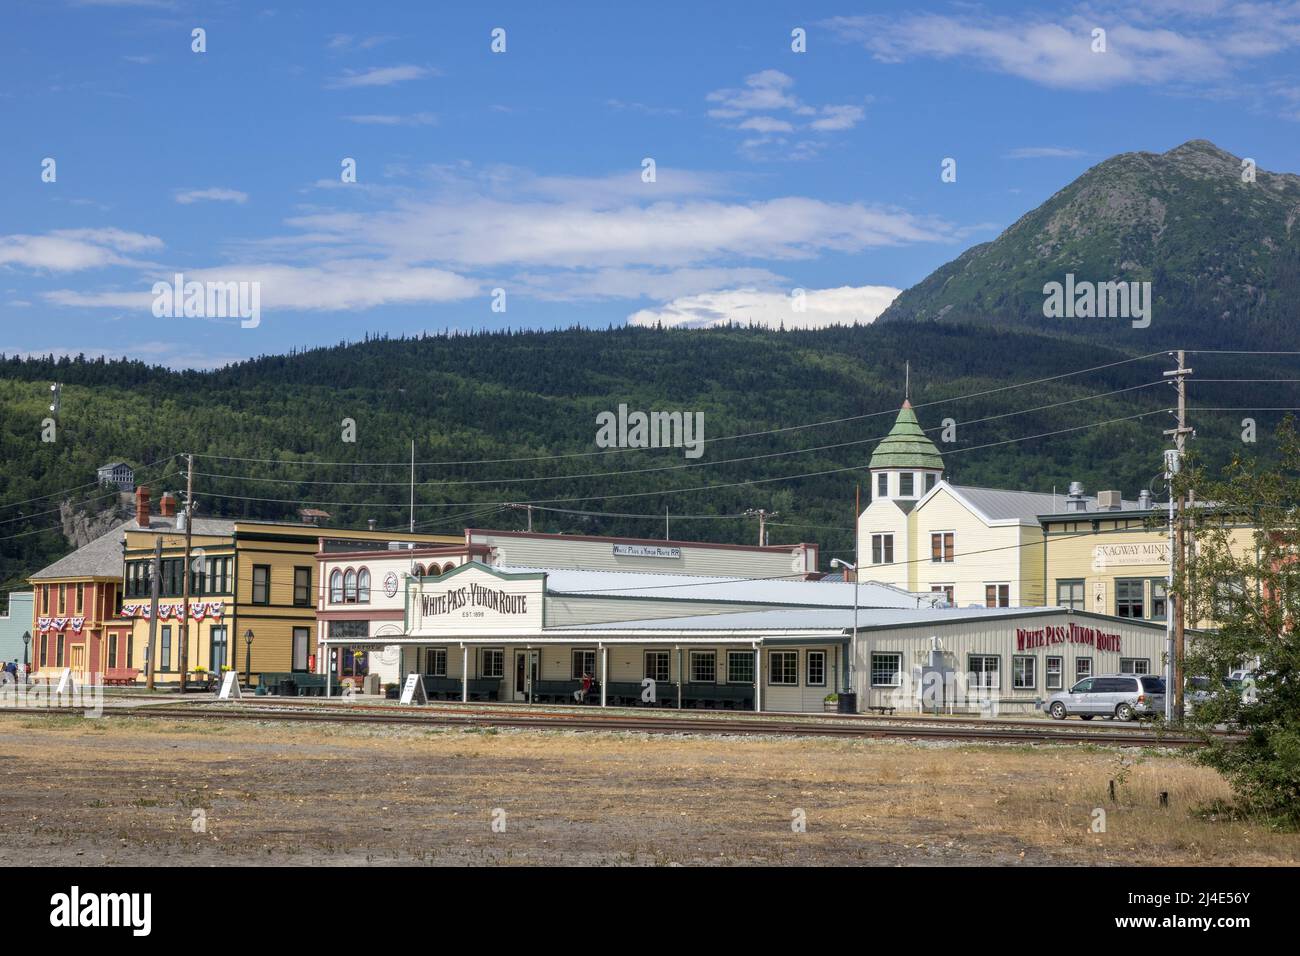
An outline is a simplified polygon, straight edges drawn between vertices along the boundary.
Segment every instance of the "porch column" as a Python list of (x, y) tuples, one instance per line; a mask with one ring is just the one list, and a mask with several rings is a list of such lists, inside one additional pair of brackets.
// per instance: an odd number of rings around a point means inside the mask
[(601, 654), (601, 706), (605, 707), (607, 703), (607, 699), (608, 647), (602, 644), (598, 644)]
[(462, 644), (462, 703), (468, 702), (468, 649), (467, 645)]
[(681, 648), (677, 647), (677, 673), (678, 679), (677, 686), (678, 690), (677, 695), (677, 706), (680, 710), (683, 705), (683, 686), (684, 682), (683, 661), (683, 653)]
[(755, 712), (761, 712), (761, 658), (762, 650), (760, 644), (754, 643), (754, 655), (755, 673), (754, 686), (755, 692), (754, 699), (755, 703), (754, 708)]

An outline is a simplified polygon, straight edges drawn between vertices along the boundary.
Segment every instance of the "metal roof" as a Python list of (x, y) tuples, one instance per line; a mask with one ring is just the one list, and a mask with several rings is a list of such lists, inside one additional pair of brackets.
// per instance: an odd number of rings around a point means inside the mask
[(109, 577), (120, 578), (122, 573), (122, 543), (124, 531), (135, 524), (132, 520), (117, 525), (102, 535), (43, 569), (31, 575), (28, 580), (40, 580), (66, 578)]
[[(805, 609), (780, 609), (569, 626), (565, 630), (587, 631), (604, 630), (726, 630), (784, 631), (799, 630), (852, 630), (854, 617), (852, 609), (834, 608), (809, 608)], [(1060, 614), (1106, 620), (1121, 624), (1164, 628), (1163, 622), (1122, 619), (1059, 607), (1032, 607), (1004, 608), (858, 608), (858, 630), (865, 630), (912, 626), (940, 626), (958, 623), (972, 623)]]
[[(991, 520), (1019, 520), (1027, 523), (1038, 524), (1038, 517), (1064, 508), (1067, 495), (953, 485), (949, 484), (950, 488), (957, 493)], [(1095, 496), (1085, 498), (1087, 513), (1113, 513), (1108, 511), (1098, 511)], [(1135, 502), (1124, 502), (1125, 507), (1137, 508)]]
[[(545, 573), (547, 593), (624, 598), (655, 598), (678, 600), (852, 608), (854, 602), (853, 583), (797, 580), (745, 579), (662, 573), (502, 566), (495, 569), (507, 573)], [(900, 588), (876, 582), (862, 582), (858, 587), (858, 607), (912, 608), (917, 604), (918, 596)]]

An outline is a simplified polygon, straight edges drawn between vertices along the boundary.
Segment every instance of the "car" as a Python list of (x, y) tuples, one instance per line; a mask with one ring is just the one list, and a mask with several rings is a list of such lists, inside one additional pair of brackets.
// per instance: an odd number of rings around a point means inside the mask
[[(1214, 680), (1201, 676), (1194, 676), (1187, 679), (1187, 686), (1184, 697), (1185, 710), (1190, 714), (1198, 707), (1211, 698), (1215, 692)], [(1220, 679), (1219, 683), (1223, 690), (1239, 695), (1243, 694), (1243, 680), (1236, 677), (1230, 676)]]
[(1055, 719), (1062, 720), (1071, 715), (1076, 715), (1085, 720), (1100, 716), (1128, 721), (1160, 715), (1164, 713), (1165, 684), (1163, 678), (1153, 675), (1125, 674), (1111, 674), (1090, 677), (1079, 681), (1068, 690), (1056, 693), (1046, 703), (1046, 710)]

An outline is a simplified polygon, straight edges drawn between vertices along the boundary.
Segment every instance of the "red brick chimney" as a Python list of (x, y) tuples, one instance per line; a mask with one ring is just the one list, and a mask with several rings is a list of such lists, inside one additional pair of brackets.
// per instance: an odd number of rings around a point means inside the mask
[(176, 514), (176, 507), (177, 501), (174, 495), (170, 492), (164, 492), (159, 501), (159, 515), (165, 518), (174, 518)]
[(137, 487), (136, 494), (136, 520), (139, 527), (148, 528), (150, 521), (150, 493), (147, 486), (142, 485)]

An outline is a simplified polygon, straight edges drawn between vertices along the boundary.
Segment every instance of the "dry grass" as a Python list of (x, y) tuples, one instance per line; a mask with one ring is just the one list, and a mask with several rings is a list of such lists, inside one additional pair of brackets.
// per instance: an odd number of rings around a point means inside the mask
[[(10, 812), (0, 818), (0, 862), (259, 862), (323, 864), (405, 861), (449, 863), (730, 864), (1294, 864), (1300, 861), (1300, 836), (1249, 823), (1206, 820), (1198, 809), (1231, 796), (1220, 777), (1176, 754), (1056, 747), (941, 746), (866, 740), (686, 737), (313, 725), (304, 727), (122, 719), (76, 722), (0, 717), (0, 801)], [(195, 835), (189, 825), (195, 807), (208, 813), (208, 833)], [(491, 813), (506, 810), (507, 832), (491, 832)], [(1090, 832), (1095, 809), (1106, 810), (1106, 832)], [(807, 819), (806, 833), (790, 829), (797, 810)], [(1117, 780), (1117, 801), (1109, 802), (1106, 784)], [(1169, 807), (1159, 807), (1159, 792), (1169, 792)]]

